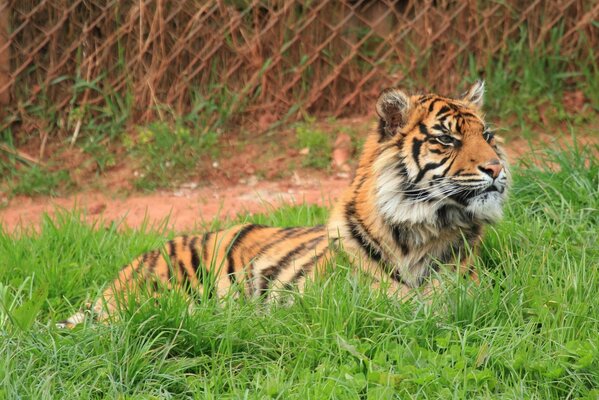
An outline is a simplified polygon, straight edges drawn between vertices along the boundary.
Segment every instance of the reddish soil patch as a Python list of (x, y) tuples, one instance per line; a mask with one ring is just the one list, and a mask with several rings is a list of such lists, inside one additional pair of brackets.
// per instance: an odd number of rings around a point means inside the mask
[(97, 192), (89, 192), (61, 198), (35, 198), (21, 197), (13, 198), (5, 209), (0, 211), (0, 223), (6, 231), (11, 232), (20, 227), (38, 227), (44, 213), (53, 215), (57, 209), (80, 209), (88, 221), (100, 219), (104, 221), (123, 221), (127, 226), (138, 227), (146, 220), (151, 223), (161, 222), (168, 217), (169, 224), (177, 231), (190, 231), (217, 217), (233, 217), (240, 212), (264, 212), (285, 204), (320, 204), (328, 206), (339, 196), (348, 184), (348, 178), (335, 176), (318, 178), (312, 177), (302, 178), (298, 176), (288, 181), (264, 181), (249, 185), (211, 186), (193, 188), (193, 185), (184, 186), (179, 190), (149, 194), (137, 194), (121, 199)]
[[(125, 165), (115, 169), (101, 177), (107, 190), (100, 191), (88, 189), (75, 195), (54, 198), (13, 197), (0, 212), (0, 224), (9, 233), (20, 227), (38, 227), (44, 213), (53, 214), (57, 208), (82, 210), (87, 220), (120, 221), (131, 227), (139, 227), (145, 219), (152, 224), (168, 217), (171, 225), (176, 231), (187, 231), (195, 229), (215, 218), (232, 217), (241, 212), (252, 213), (271, 210), (285, 203), (302, 203), (330, 205), (342, 192), (349, 182), (349, 174), (341, 167), (342, 172), (327, 175), (322, 172), (289, 167), (301, 163), (301, 153), (286, 146), (277, 147), (287, 149), (267, 155), (259, 144), (254, 143), (245, 147), (243, 152), (223, 154), (217, 167), (204, 173), (204, 181), (211, 182), (205, 186), (192, 183), (184, 184), (177, 190), (161, 191), (151, 194), (135, 194), (121, 198), (116, 193), (130, 185), (132, 170)], [(529, 142), (512, 134), (505, 146), (512, 163), (531, 152)], [(532, 142), (533, 148), (541, 148), (552, 144), (571, 145), (571, 138), (562, 136), (558, 139), (547, 134), (541, 134)], [(578, 144), (584, 146), (599, 144), (599, 138), (594, 134), (576, 137)], [(351, 123), (364, 125), (364, 120), (357, 119)], [(263, 181), (256, 177), (256, 172), (261, 172)], [(355, 164), (357, 156), (353, 154), (351, 162)]]

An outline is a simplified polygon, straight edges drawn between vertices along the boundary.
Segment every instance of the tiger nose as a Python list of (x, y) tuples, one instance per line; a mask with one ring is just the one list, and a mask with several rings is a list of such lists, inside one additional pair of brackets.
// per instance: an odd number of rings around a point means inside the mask
[(498, 177), (503, 167), (501, 163), (498, 159), (494, 159), (477, 168), (494, 179)]

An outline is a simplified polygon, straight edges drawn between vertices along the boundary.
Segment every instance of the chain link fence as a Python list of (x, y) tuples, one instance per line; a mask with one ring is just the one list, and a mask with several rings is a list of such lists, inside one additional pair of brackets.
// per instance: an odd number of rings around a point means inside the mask
[[(587, 0), (533, 1), (367, 0), (143, 0), (126, 2), (114, 0), (17, 0), (0, 2), (0, 101), (3, 105), (4, 127), (52, 115), (57, 123), (44, 122), (47, 130), (54, 131), (109, 111), (130, 123), (140, 123), (155, 119), (188, 114), (202, 115), (201, 122), (210, 125), (219, 121), (238, 122), (240, 118), (271, 121), (308, 115), (344, 116), (371, 110), (372, 100), (383, 87), (393, 85), (426, 88), (450, 93), (460, 85), (467, 74), (477, 75), (504, 50), (508, 41), (525, 37), (522, 46), (569, 58), (573, 66), (580, 55), (597, 58), (599, 2)], [(560, 33), (558, 40), (549, 40), (557, 28)]]

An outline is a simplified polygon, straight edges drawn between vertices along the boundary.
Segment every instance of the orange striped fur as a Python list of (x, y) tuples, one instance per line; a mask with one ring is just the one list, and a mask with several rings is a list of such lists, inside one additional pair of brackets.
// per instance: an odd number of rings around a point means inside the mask
[[(297, 287), (301, 292), (307, 279), (322, 271), (327, 260), (342, 248), (349, 256), (355, 268), (372, 276), (375, 286), (383, 285), (390, 294), (404, 298), (414, 293), (413, 288), (426, 285), (425, 292), (437, 284), (430, 276), (441, 266), (452, 266), (477, 281), (476, 271), (471, 270), (468, 259), (469, 249), (480, 243), (483, 226), (500, 218), (509, 183), (509, 174), (504, 154), (486, 124), (481, 111), (484, 83), (478, 82), (458, 100), (432, 94), (409, 96), (397, 89), (388, 89), (382, 93), (376, 105), (380, 125), (367, 138), (354, 179), (333, 209), (327, 226), (278, 228), (247, 224), (196, 236), (181, 236), (170, 241), (161, 249), (146, 253), (121, 270), (117, 278), (90, 307), (96, 320), (104, 320), (115, 313), (120, 301), (145, 288), (158, 293), (158, 286), (177, 287), (189, 292), (223, 297), (233, 287), (248, 296), (262, 296), (266, 299), (277, 295), (277, 290)], [(58, 325), (71, 327), (85, 320), (83, 312), (79, 312)]]

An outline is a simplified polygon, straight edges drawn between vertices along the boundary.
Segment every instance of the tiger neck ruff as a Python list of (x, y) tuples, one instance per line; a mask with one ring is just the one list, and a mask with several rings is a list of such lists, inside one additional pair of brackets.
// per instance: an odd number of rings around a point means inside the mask
[[(281, 228), (247, 224), (205, 234), (181, 236), (167, 242), (164, 247), (142, 255), (121, 270), (115, 280), (88, 309), (96, 321), (116, 317), (118, 306), (130, 304), (129, 298), (144, 290), (151, 293), (166, 288), (179, 288), (190, 295), (201, 294), (224, 296), (234, 288), (248, 296), (272, 298), (283, 289), (297, 287), (301, 292), (307, 279), (324, 271), (328, 260), (341, 248), (348, 254), (354, 267), (372, 276), (374, 287), (383, 286), (390, 294), (405, 298), (424, 283), (432, 287), (437, 282), (428, 276), (441, 266), (455, 268), (477, 280), (476, 274), (469, 266), (466, 247), (476, 247), (481, 239), (483, 225), (498, 220), (506, 197), (509, 176), (504, 155), (485, 122), (481, 111), (484, 83), (478, 82), (458, 100), (431, 94), (409, 96), (397, 89), (386, 89), (376, 103), (379, 125), (367, 138), (354, 179), (334, 208), (327, 226)], [(85, 312), (81, 310), (57, 325), (72, 328), (85, 320)]]

